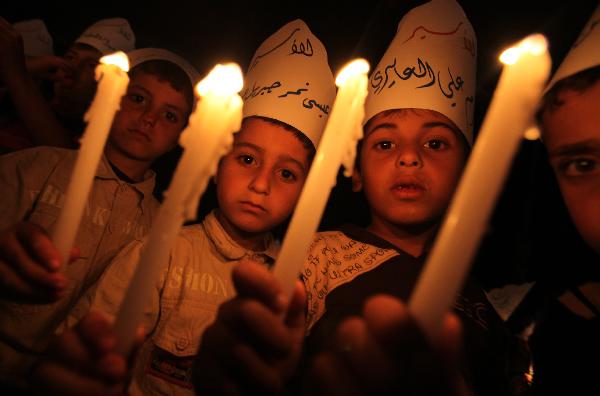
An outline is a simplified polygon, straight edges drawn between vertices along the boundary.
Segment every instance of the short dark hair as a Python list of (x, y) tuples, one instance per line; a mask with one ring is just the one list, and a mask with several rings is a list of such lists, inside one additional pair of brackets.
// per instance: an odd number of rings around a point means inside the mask
[(561, 95), (566, 91), (575, 91), (580, 93), (585, 91), (595, 84), (596, 82), (600, 80), (600, 65), (596, 65), (596, 66), (589, 68), (567, 77), (560, 80), (543, 96), (540, 107), (536, 115), (536, 119), (541, 123), (542, 117), (545, 112), (548, 111), (552, 112), (565, 103), (561, 99)]
[(302, 144), (304, 148), (308, 150), (308, 162), (311, 163), (316, 153), (316, 149), (314, 145), (310, 139), (306, 135), (296, 128), (286, 123), (279, 120), (262, 116), (255, 115), (244, 118), (243, 122), (252, 119), (259, 119), (263, 121), (267, 122), (273, 125), (278, 126), (292, 133)]
[(169, 83), (173, 89), (183, 94), (187, 103), (188, 103), (191, 111), (194, 103), (194, 96), (193, 87), (188, 75), (184, 72), (182, 68), (170, 61), (159, 59), (149, 60), (137, 65), (130, 70), (129, 75), (133, 77), (142, 72), (156, 76), (161, 81), (165, 81)]

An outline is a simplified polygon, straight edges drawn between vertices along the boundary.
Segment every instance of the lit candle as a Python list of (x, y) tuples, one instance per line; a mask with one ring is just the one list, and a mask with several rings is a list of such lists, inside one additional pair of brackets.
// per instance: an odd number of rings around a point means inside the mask
[(343, 68), (336, 78), (338, 92), (320, 143), (290, 223), (274, 268), (274, 274), (282, 286), (283, 292), (290, 296), (307, 255), (310, 244), (313, 239), (332, 188), (335, 186), (337, 173), (341, 164), (345, 166), (345, 175), (350, 176), (353, 169), (357, 141), (362, 137), (362, 123), (364, 116), (364, 102), (367, 95), (367, 89), (369, 65), (364, 59), (356, 59)]
[(95, 70), (95, 77), (98, 82), (96, 94), (83, 119), (88, 123), (83, 134), (79, 151), (67, 190), (64, 204), (52, 234), (52, 239), (64, 264), (67, 262), (74, 242), (93, 182), (115, 114), (120, 107), (121, 98), (125, 94), (129, 81), (127, 73), (129, 66), (128, 58), (122, 51), (102, 57), (99, 64)]
[(439, 332), (443, 317), (450, 307), (463, 283), (490, 216), (512, 160), (525, 131), (531, 124), (551, 68), (551, 61), (547, 51), (547, 40), (541, 35), (531, 35), (503, 53), (500, 58), (505, 65), (473, 150), (434, 245), (410, 300), (409, 307), (416, 320), (430, 339), (435, 339)]
[(237, 93), (242, 89), (243, 81), (241, 70), (236, 63), (216, 66), (195, 88), (200, 97), (195, 110), (190, 116), (188, 125), (180, 137), (180, 143), (184, 150), (162, 204), (159, 210), (143, 249), (137, 267), (116, 318), (115, 329), (118, 339), (118, 350), (124, 354), (128, 354), (135, 336), (136, 328), (142, 319), (144, 309), (150, 298), (161, 271), (168, 264), (170, 250), (184, 221), (196, 218), (199, 200), (205, 189), (210, 178), (215, 172), (220, 158), (229, 151), (233, 142), (233, 133), (240, 130), (242, 118), (242, 99)]

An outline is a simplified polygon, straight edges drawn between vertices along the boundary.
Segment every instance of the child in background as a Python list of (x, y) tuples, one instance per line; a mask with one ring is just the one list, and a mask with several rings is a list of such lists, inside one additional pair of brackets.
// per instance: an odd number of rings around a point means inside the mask
[[(305, 180), (335, 95), (335, 87), (324, 46), (310, 31), (304, 22), (297, 20), (285, 25), (265, 41), (256, 52), (245, 78), (243, 121), (241, 130), (234, 135), (233, 149), (221, 159), (215, 177), (218, 207), (199, 224), (183, 228), (155, 286), (153, 296), (145, 310), (144, 326), (148, 335), (136, 360), (130, 394), (190, 395), (194, 393), (192, 382), (192, 363), (205, 329), (212, 322), (221, 303), (236, 295), (231, 280), (231, 270), (241, 259), (251, 259), (266, 269), (274, 262), (279, 246), (270, 231), (283, 223), (291, 214)], [(95, 294), (92, 309), (114, 316), (118, 310), (144, 246), (143, 241), (134, 241), (119, 254), (101, 281)], [(62, 373), (70, 379), (75, 366), (55, 361), (40, 365), (36, 371), (37, 382), (63, 387), (76, 382), (48, 380), (53, 369)], [(90, 339), (89, 316), (73, 331), (70, 339), (64, 338), (58, 344), (65, 355), (74, 342)], [(113, 385), (101, 369), (94, 372), (78, 374), (80, 380), (108, 389)], [(107, 349), (100, 355), (82, 362), (95, 364), (114, 355), (114, 351)], [(305, 49), (310, 42), (310, 52), (292, 52), (301, 43)]]
[[(371, 222), (367, 229), (344, 227), (340, 231), (318, 233), (311, 246), (301, 275), (305, 292), (297, 290), (290, 302), (290, 312), (282, 323), (281, 289), (271, 274), (247, 262), (233, 273), (239, 296), (222, 306), (215, 322), (207, 331), (200, 347), (195, 370), (197, 390), (200, 394), (228, 394), (279, 393), (286, 384), (295, 391), (310, 394), (375, 394), (400, 393), (406, 389), (431, 394), (458, 394), (469, 389), (479, 394), (504, 395), (509, 392), (503, 351), (505, 334), (499, 318), (474, 279), (469, 279), (454, 303), (454, 315), (446, 324), (448, 339), (441, 342), (437, 354), (462, 360), (451, 366), (450, 359), (442, 364), (447, 371), (441, 376), (424, 340), (399, 300), (405, 300), (409, 297), (465, 164), (472, 139), (472, 120), (475, 85), (475, 35), (461, 8), (455, 2), (433, 1), (410, 11), (401, 21), (395, 38), (370, 79), (370, 91), (365, 106), (365, 135), (359, 146), (353, 188), (364, 192), (371, 212)], [(457, 344), (459, 323), (456, 316), (460, 318), (466, 336), (464, 348), (459, 354)], [(367, 303), (365, 316), (361, 318), (363, 303)], [(380, 292), (395, 297), (376, 297)]]
[(164, 50), (144, 49), (130, 53), (132, 66), (128, 90), (115, 117), (93, 185), (75, 243), (79, 251), (79, 258), (71, 261), (63, 270), (59, 269), (61, 260), (46, 233), (52, 230), (60, 212), (77, 154), (76, 150), (47, 147), (27, 149), (0, 157), (1, 214), (0, 265), (3, 286), (0, 302), (0, 380), (9, 383), (21, 379), (28, 365), (46, 348), (48, 341), (69, 312), (74, 321), (80, 319), (87, 311), (90, 302), (80, 299), (96, 283), (110, 261), (122, 247), (134, 239), (143, 237), (149, 229), (158, 204), (153, 195), (156, 174), (149, 169), (154, 160), (174, 147), (193, 107), (193, 76), (186, 71), (193, 70), (185, 60)]
[[(600, 8), (597, 9), (549, 84), (538, 115), (542, 132), (542, 137), (553, 170), (571, 218), (582, 237), (596, 254), (600, 254), (600, 132), (598, 128), (600, 121), (600, 54), (598, 50), (600, 43), (600, 31), (597, 26), (600, 21)], [(600, 389), (597, 377), (600, 367), (598, 359), (600, 355), (600, 279), (588, 273), (587, 278), (564, 290), (545, 307), (532, 335), (529, 339), (533, 361), (533, 394), (597, 394)], [(581, 259), (578, 252), (570, 252), (573, 261)], [(598, 256), (591, 264), (597, 266)]]
[(7, 138), (6, 146), (16, 139), (22, 143), (15, 149), (44, 145), (72, 148), (77, 146), (77, 140), (84, 128), (83, 116), (92, 100), (96, 90), (96, 81), (94, 75), (95, 68), (101, 56), (118, 51), (129, 52), (135, 48), (135, 37), (127, 20), (120, 18), (103, 19), (95, 23), (85, 30), (79, 38), (73, 43), (64, 56), (64, 61), (54, 75), (54, 94), (50, 102), (46, 101), (28, 70), (23, 52), (23, 44), (21, 36), (8, 22), (0, 18), (0, 57), (2, 64), (0, 71), (0, 80), (7, 89), (11, 99), (19, 116), (19, 120), (3, 127), (2, 136), (14, 136), (14, 140)]

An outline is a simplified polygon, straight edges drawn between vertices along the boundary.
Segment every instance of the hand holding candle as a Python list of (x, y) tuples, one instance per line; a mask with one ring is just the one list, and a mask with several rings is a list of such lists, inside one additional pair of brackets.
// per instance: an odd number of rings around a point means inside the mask
[(547, 41), (542, 35), (533, 35), (526, 38), (517, 45), (505, 51), (499, 59), (506, 64), (500, 78), (479, 135), (435, 243), (411, 298), (409, 307), (418, 323), (431, 339), (435, 338), (441, 326), (443, 316), (450, 307), (468, 272), (470, 264), (485, 230), (491, 212), (519, 143), (525, 131), (532, 123), (537, 106), (550, 71), (551, 63), (547, 50)]
[(95, 71), (95, 75), (98, 82), (97, 91), (90, 107), (83, 118), (88, 123), (81, 140), (81, 145), (66, 193), (66, 198), (52, 235), (52, 239), (62, 258), (63, 264), (67, 262), (80, 224), (81, 219), (104, 148), (115, 114), (120, 106), (121, 98), (125, 94), (129, 81), (127, 73), (129, 65), (127, 56), (122, 51), (102, 57)]
[(242, 113), (242, 99), (237, 93), (242, 89), (243, 81), (240, 67), (234, 64), (218, 65), (195, 88), (200, 97), (195, 110), (190, 116), (187, 128), (182, 132), (180, 143), (184, 151), (175, 171), (174, 175), (145, 244), (137, 267), (116, 318), (115, 331), (118, 337), (118, 350), (127, 356), (133, 342), (137, 325), (141, 322), (144, 308), (159, 277), (160, 271), (168, 261), (170, 250), (185, 220), (195, 219), (199, 200), (205, 189), (210, 178), (215, 172), (220, 159), (231, 147), (233, 140), (233, 133), (241, 129)]
[(335, 185), (337, 173), (342, 162), (346, 169), (345, 175), (350, 177), (353, 167), (357, 141), (362, 137), (362, 121), (364, 117), (364, 101), (367, 95), (367, 89), (369, 64), (364, 60), (358, 58), (343, 68), (336, 78), (338, 92), (327, 124), (289, 226), (280, 252), (274, 268), (274, 274), (281, 284), (285, 295), (291, 295), (295, 282), (299, 277), (300, 271), (319, 223), (331, 190)]

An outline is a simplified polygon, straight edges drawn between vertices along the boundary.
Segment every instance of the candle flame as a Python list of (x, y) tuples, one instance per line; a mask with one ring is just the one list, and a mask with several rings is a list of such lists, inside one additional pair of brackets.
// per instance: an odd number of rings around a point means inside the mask
[(229, 63), (224, 65), (218, 64), (213, 68), (205, 78), (196, 85), (196, 91), (200, 96), (204, 96), (211, 92), (214, 94), (221, 96), (229, 96), (240, 92), (243, 87), (243, 77), (241, 69), (236, 63)]
[(542, 34), (533, 34), (520, 41), (517, 45), (509, 48), (502, 53), (499, 58), (502, 63), (510, 65), (515, 64), (523, 54), (528, 53), (535, 56), (539, 56), (546, 52), (548, 45), (547, 40)]
[(365, 59), (359, 58), (352, 61), (345, 66), (338, 74), (336, 78), (335, 82), (338, 87), (342, 86), (346, 81), (357, 75), (362, 74), (366, 74), (369, 72), (370, 66), (368, 62)]
[(126, 54), (121, 51), (119, 51), (102, 57), (99, 61), (104, 64), (108, 64), (117, 66), (125, 72), (129, 72), (129, 60)]

